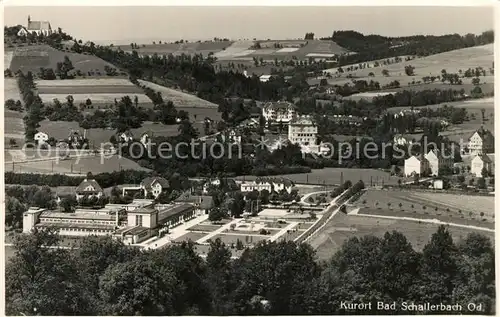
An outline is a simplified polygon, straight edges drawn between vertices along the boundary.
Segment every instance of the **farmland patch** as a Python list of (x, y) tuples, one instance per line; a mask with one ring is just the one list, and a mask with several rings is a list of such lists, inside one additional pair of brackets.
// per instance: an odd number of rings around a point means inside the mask
[[(123, 97), (128, 95), (132, 100), (136, 95), (138, 98), (138, 103), (144, 104), (151, 103), (151, 100), (145, 94), (125, 93), (74, 93), (70, 95), (73, 96), (75, 105), (84, 102), (89, 99), (94, 103), (114, 103), (114, 99), (119, 100)], [(40, 93), (39, 95), (43, 102), (50, 102), (56, 99), (60, 100), (64, 100), (69, 95), (66, 93)]]
[(150, 82), (142, 80), (139, 80), (139, 83), (156, 91), (161, 93), (164, 100), (171, 100), (178, 109), (186, 107), (195, 108), (218, 108), (218, 105), (202, 99), (190, 94), (169, 88)]

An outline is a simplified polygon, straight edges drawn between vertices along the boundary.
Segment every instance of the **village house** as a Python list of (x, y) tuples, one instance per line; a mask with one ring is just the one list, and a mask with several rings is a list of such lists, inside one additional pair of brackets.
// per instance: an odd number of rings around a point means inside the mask
[(224, 142), (235, 143), (240, 144), (242, 139), (241, 132), (236, 129), (228, 129), (221, 134), (222, 141)]
[(20, 36), (26, 36), (29, 34), (36, 34), (37, 36), (41, 34), (47, 36), (53, 33), (50, 23), (51, 22), (45, 21), (31, 21), (30, 15), (29, 17), (28, 15), (27, 26), (22, 28), (18, 31), (17, 35)]
[(83, 198), (84, 197), (94, 197), (99, 198), (103, 196), (104, 192), (100, 185), (99, 185), (95, 179), (89, 178), (85, 178), (77, 187), (75, 191), (77, 201)]
[(475, 132), (469, 139), (468, 146), (469, 154), (473, 155), (482, 154), (492, 153), (494, 149), (494, 137), (491, 131), (485, 129), (482, 127)]
[(302, 147), (317, 147), (319, 148), (316, 144), (318, 132), (318, 128), (316, 124), (312, 120), (311, 116), (298, 116), (292, 120), (289, 124), (288, 131), (288, 138), (292, 144), (298, 144)]
[(472, 159), (471, 164), (471, 173), (475, 175), (477, 176), (475, 177), (483, 177), (482, 173), (483, 169), (484, 168), (488, 172), (486, 173), (491, 174), (493, 170), (493, 163), (491, 159), (485, 154), (478, 154)]
[(429, 163), (429, 166), (431, 174), (435, 176), (439, 175), (439, 171), (443, 168), (447, 168), (452, 169), (453, 167), (453, 158), (448, 154), (443, 153), (441, 150), (437, 149), (433, 149), (428, 152), (425, 156)]
[(162, 192), (170, 188), (168, 180), (164, 178), (156, 176), (148, 177), (143, 180), (139, 185), (135, 186), (126, 186), (122, 187), (122, 195), (125, 196), (125, 195), (140, 192), (146, 197), (152, 197), (156, 199)]
[(292, 181), (288, 179), (284, 178), (272, 178), (260, 177), (250, 182), (243, 182), (240, 188), (241, 192), (251, 192), (255, 190), (260, 192), (266, 190), (269, 192), (280, 192), (284, 190), (290, 194), (294, 185)]
[(279, 102), (269, 102), (264, 105), (262, 109), (262, 113), (268, 125), (276, 124), (281, 122), (282, 123), (288, 123), (294, 118), (296, 114), (296, 110), (293, 104), (287, 102), (281, 101)]
[(44, 144), (48, 141), (49, 137), (46, 133), (42, 132), (38, 132), (34, 135), (34, 139), (37, 144)]
[(119, 140), (124, 143), (128, 143), (133, 141), (133, 134), (128, 130), (124, 132), (123, 131), (120, 135), (119, 133)]
[(408, 177), (408, 176), (419, 175), (419, 176), (425, 174), (429, 169), (429, 161), (422, 155), (414, 155), (409, 158), (405, 160), (404, 167), (404, 175)]
[(411, 144), (411, 140), (409, 140), (402, 135), (400, 134), (396, 134), (393, 139), (393, 143), (396, 145), (404, 146), (410, 144)]

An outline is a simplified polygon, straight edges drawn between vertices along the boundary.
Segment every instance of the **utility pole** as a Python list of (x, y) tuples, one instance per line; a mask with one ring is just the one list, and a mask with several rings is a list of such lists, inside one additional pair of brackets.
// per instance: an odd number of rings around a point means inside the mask
[(341, 172), (340, 179), (340, 184), (342, 185), (344, 183), (343, 180), (343, 172)]

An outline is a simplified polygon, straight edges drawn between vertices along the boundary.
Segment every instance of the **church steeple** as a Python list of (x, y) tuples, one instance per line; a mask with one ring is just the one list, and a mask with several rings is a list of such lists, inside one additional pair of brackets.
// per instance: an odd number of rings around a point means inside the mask
[(30, 22), (31, 21), (30, 16), (29, 14), (28, 17), (28, 26)]

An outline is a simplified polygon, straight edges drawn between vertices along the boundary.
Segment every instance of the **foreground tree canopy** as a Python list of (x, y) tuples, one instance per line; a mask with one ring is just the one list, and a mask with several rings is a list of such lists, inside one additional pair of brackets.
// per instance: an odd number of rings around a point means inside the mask
[[(314, 251), (309, 245), (290, 242), (261, 243), (235, 260), (231, 259), (231, 250), (219, 240), (212, 241), (208, 256), (204, 259), (197, 255), (192, 242), (173, 245), (160, 250), (146, 251), (128, 247), (107, 237), (87, 237), (75, 250), (47, 248), (41, 246), (58, 245), (58, 236), (46, 231), (18, 237), (14, 244), (15, 253), (6, 265), (6, 293), (7, 315), (29, 314), (35, 310), (42, 315), (245, 315), (267, 314), (271, 315), (377, 313), (375, 303), (370, 311), (351, 311), (344, 309), (340, 302), (361, 303), (384, 301), (391, 301), (439, 304), (461, 304), (466, 314), (493, 314), (495, 305), (494, 272), (494, 250), (490, 240), (479, 234), (471, 234), (456, 245), (446, 227), (441, 226), (420, 253), (415, 250), (402, 233), (389, 231), (382, 237), (369, 236), (348, 239), (327, 263), (318, 262)], [(482, 304), (484, 312), (467, 311), (467, 303)], [(394, 313), (409, 313), (398, 308)]]

